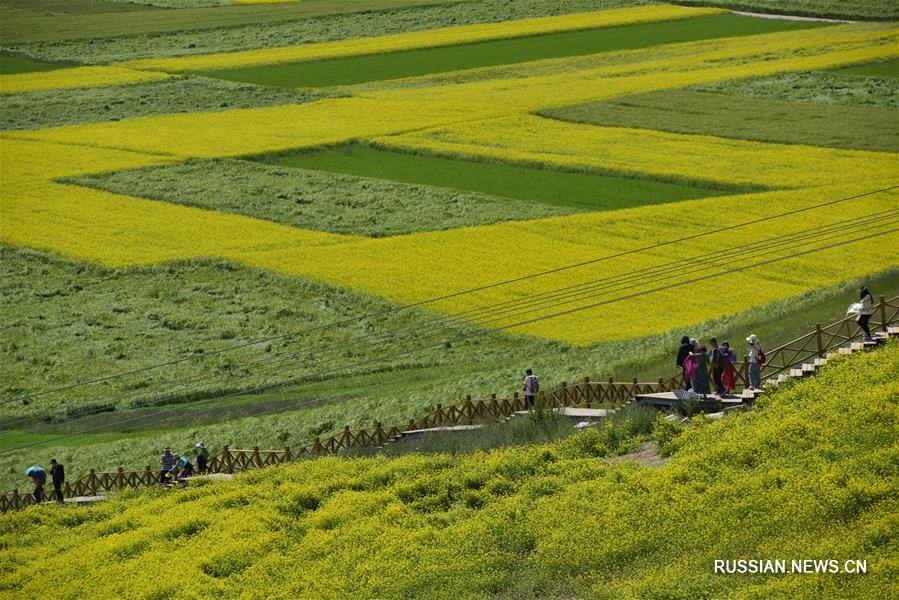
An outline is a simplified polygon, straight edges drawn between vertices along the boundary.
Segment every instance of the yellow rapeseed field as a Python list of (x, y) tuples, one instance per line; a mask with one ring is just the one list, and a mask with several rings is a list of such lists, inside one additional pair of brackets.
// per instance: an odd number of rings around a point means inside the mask
[(300, 62), (478, 42), (551, 33), (679, 19), (724, 12), (720, 9), (698, 8), (686, 8), (669, 5), (659, 5), (634, 8), (526, 19), (508, 22), (477, 24), (374, 37), (235, 52), (161, 59), (145, 59), (121, 63), (126, 67), (171, 72), (183, 72), (239, 68), (252, 66)]
[[(374, 293), (399, 302), (415, 301), (647, 244), (875, 187), (896, 176), (896, 155), (760, 143), (715, 138), (561, 123), (526, 115), (536, 109), (698, 83), (801, 69), (823, 68), (896, 56), (896, 29), (879, 25), (844, 25), (808, 31), (759, 35), (533, 63), (351, 88), (354, 96), (299, 105), (162, 116), (5, 134), (0, 139), (4, 160), (2, 241), (120, 267), (201, 256), (221, 256), (254, 266)], [(187, 159), (242, 155), (333, 144), (351, 140), (371, 140), (397, 147), (708, 182), (796, 189), (618, 211), (370, 240), (305, 230), (254, 219), (107, 193), (54, 182), (57, 178)], [(899, 265), (899, 239), (894, 235), (854, 246), (851, 254), (839, 249), (728, 276), (728, 289), (739, 290), (710, 306), (675, 289), (528, 326), (519, 332), (581, 344), (643, 335), (754, 307), (813, 288)], [(435, 311), (447, 312), (518, 297), (588, 279), (628, 273), (672, 258), (671, 248), (537, 281), (432, 306)], [(751, 245), (755, 240), (809, 226), (807, 215), (712, 238), (678, 249), (677, 259)], [(858, 209), (842, 205), (814, 215), (822, 223), (856, 215)], [(894, 193), (869, 198), (864, 205), (871, 211), (897, 207), (899, 199)], [(720, 289), (715, 281), (691, 287), (690, 295)], [(489, 27), (521, 36), (521, 22)], [(485, 326), (508, 325), (527, 318), (515, 316)], [(350, 41), (346, 55), (360, 51)]]
[[(626, 251), (815, 204), (877, 187), (883, 182), (865, 181), (854, 185), (720, 197), (615, 211), (417, 234), (385, 239), (366, 239), (321, 249), (292, 248), (267, 252), (243, 253), (237, 258), (248, 264), (285, 273), (312, 277), (335, 284), (374, 293), (402, 303), (443, 296), (449, 291), (467, 289)], [(818, 287), (899, 266), (899, 232), (852, 246), (852, 253), (842, 247), (729, 275), (684, 289), (677, 288), (518, 328), (516, 332), (582, 344), (647, 335), (687, 325), (715, 315), (739, 312)], [(858, 216), (859, 206), (872, 213), (899, 207), (899, 192), (894, 191), (856, 201), (711, 236), (689, 243), (650, 251), (433, 304), (431, 309), (448, 313), (529, 296), (541, 292), (612, 276), (624, 276), (628, 281), (596, 296), (595, 302), (656, 288), (678, 279), (662, 281), (653, 278), (640, 285), (628, 278), (637, 270), (695, 256), (696, 267), (713, 267), (715, 259), (727, 264), (729, 253), (751, 247), (756, 241)], [(486, 326), (505, 326), (543, 313), (504, 318)], [(701, 299), (716, 297), (713, 306)], [(720, 294), (723, 285), (734, 293)], [(560, 306), (561, 310), (589, 303)]]
[(861, 176), (873, 179), (888, 179), (899, 172), (899, 154), (857, 151), (790, 144), (763, 143), (708, 136), (679, 134), (632, 128), (603, 127), (565, 122), (528, 115), (500, 119), (457, 124), (452, 126), (400, 135), (375, 138), (374, 142), (397, 149), (539, 164), (551, 167), (583, 168), (634, 174), (648, 174), (680, 181), (771, 187), (804, 187), (855, 181)]
[(164, 79), (172, 76), (164, 73), (133, 69), (117, 66), (84, 66), (53, 70), (0, 75), (0, 94), (12, 94), (35, 91), (71, 88), (86, 88), (137, 83), (145, 81)]

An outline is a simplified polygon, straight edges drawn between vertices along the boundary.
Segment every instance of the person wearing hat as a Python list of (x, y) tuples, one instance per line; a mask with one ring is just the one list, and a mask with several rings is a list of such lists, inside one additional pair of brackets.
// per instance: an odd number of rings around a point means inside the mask
[(749, 389), (761, 389), (761, 365), (764, 361), (764, 353), (756, 335), (753, 334), (746, 338), (749, 345)]
[(58, 503), (64, 503), (64, 498), (62, 490), (62, 485), (64, 484), (65, 478), (64, 468), (62, 464), (59, 464), (55, 458), (51, 458), (51, 466), (50, 471), (55, 494)]
[(203, 441), (196, 443), (197, 455), (197, 469), (200, 474), (205, 474), (207, 470), (208, 465), (208, 461), (209, 453)]
[(175, 460), (169, 447), (165, 447), (160, 461), (161, 466), (160, 479), (160, 483), (167, 484), (169, 475), (173, 468), (175, 463)]

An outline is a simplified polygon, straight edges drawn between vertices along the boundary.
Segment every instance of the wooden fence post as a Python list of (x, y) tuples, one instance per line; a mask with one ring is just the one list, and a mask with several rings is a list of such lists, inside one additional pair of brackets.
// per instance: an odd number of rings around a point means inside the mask
[(314, 440), (313, 444), (312, 449), (315, 454), (321, 454), (322, 448), (321, 444), (320, 437), (315, 437)]
[(291, 447), (290, 446), (286, 446), (284, 450), (284, 454), (282, 462), (290, 462), (292, 459)]
[(585, 399), (586, 407), (589, 408), (591, 407), (591, 403), (589, 386), (590, 378), (589, 376), (584, 376), (582, 383), (582, 389), (583, 395)]
[(887, 322), (886, 303), (886, 299), (884, 296), (880, 296), (880, 302), (881, 324), (881, 329), (883, 332), (887, 332), (888, 325)]
[(124, 470), (123, 466), (119, 466), (117, 469), (116, 478), (116, 485), (119, 490), (123, 489), (125, 487)]
[(741, 369), (744, 384), (744, 388), (750, 388), (749, 373), (749, 356), (744, 356), (744, 360)]
[(824, 355), (823, 339), (822, 332), (822, 328), (820, 323), (816, 323), (816, 329), (815, 333), (816, 335), (816, 339), (817, 357), (823, 357)]
[(568, 396), (569, 398), (568, 389), (568, 384), (566, 380), (561, 383), (559, 402), (561, 406), (568, 406)]
[(154, 479), (151, 467), (147, 464), (145, 472), (145, 485), (148, 486), (152, 485), (154, 483)]
[(234, 470), (233, 457), (230, 450), (229, 445), (223, 446), (222, 455), (225, 465), (225, 473), (233, 474)]
[(90, 485), (91, 495), (96, 496), (97, 494), (97, 481), (95, 473), (95, 469), (90, 469), (89, 478)]
[(436, 414), (435, 423), (433, 423), (437, 426), (441, 426), (444, 422), (444, 417), (442, 408), (442, 404), (438, 403), (435, 410)]

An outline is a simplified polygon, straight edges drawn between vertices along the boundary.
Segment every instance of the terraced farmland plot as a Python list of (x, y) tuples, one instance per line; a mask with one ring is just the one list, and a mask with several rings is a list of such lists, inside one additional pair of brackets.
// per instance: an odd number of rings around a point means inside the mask
[(472, 191), (555, 206), (597, 211), (726, 194), (727, 189), (712, 189), (588, 172), (578, 172), (536, 168), (499, 161), (485, 162), (442, 157), (429, 154), (411, 154), (355, 145), (260, 159), (275, 165), (317, 170)]
[(443, 72), (597, 53), (706, 39), (822, 27), (821, 23), (794, 21), (763, 20), (724, 14), (664, 22), (572, 31), (517, 38), (349, 57), (233, 69), (201, 71), (206, 76), (271, 86), (294, 88), (338, 86), (373, 81), (411, 77)]
[(669, 90), (543, 111), (542, 116), (567, 121), (612, 127), (634, 128), (750, 140), (888, 152), (899, 152), (899, 111), (889, 108), (775, 101), (697, 91)]

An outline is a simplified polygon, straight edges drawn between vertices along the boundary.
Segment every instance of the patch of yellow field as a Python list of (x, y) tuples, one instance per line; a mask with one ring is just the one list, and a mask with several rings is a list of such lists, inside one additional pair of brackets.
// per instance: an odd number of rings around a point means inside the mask
[(117, 66), (84, 66), (44, 71), (0, 75), (0, 94), (11, 94), (54, 89), (99, 87), (115, 85), (129, 84), (168, 78), (172, 76), (165, 73), (138, 70)]
[(487, 41), (552, 33), (680, 19), (723, 12), (719, 9), (701, 8), (686, 8), (668, 5), (642, 7), (517, 20), (504, 22), (467, 25), (375, 37), (215, 54), (158, 59), (145, 59), (121, 63), (126, 67), (171, 72), (191, 72), (309, 61)]
[[(3, 138), (1, 146), (4, 154), (1, 242), (47, 250), (82, 260), (114, 266), (125, 266), (207, 256), (235, 256), (246, 250), (268, 251), (351, 241), (359, 238), (280, 225), (263, 220), (115, 194), (48, 180), (72, 175), (142, 167), (171, 162), (170, 158), (102, 148), (87, 148)], [(15, 155), (16, 161), (5, 158)]]
[[(883, 182), (864, 182), (855, 185), (713, 198), (615, 211), (410, 235), (385, 239), (368, 239), (326, 248), (301, 248), (241, 254), (233, 257), (247, 264), (284, 273), (304, 276), (379, 295), (401, 303), (418, 301), (631, 250), (812, 205), (878, 187)], [(578, 344), (648, 335), (695, 323), (714, 316), (747, 310), (818, 287), (899, 266), (899, 232), (887, 236), (833, 249), (683, 287), (675, 288), (528, 325), (513, 331)], [(870, 213), (899, 208), (899, 190), (669, 246), (439, 302), (428, 307), (444, 314), (533, 296), (538, 293), (608, 277), (620, 277), (619, 281), (579, 300), (529, 313), (513, 312), (483, 326), (505, 326), (544, 314), (641, 292), (687, 279), (824, 245), (822, 237), (789, 251), (786, 246), (758, 249), (754, 260), (732, 261), (733, 252), (757, 246), (761, 240), (859, 216), (859, 208)], [(688, 258), (691, 273), (671, 272), (668, 279), (640, 278), (634, 274), (642, 269)], [(830, 235), (832, 244), (866, 234)], [(868, 233), (888, 231), (888, 223)]]
[(459, 123), (452, 126), (400, 135), (373, 138), (376, 143), (395, 149), (536, 164), (550, 167), (581, 168), (632, 174), (639, 177), (642, 173), (680, 181), (747, 186), (782, 187), (805, 187), (853, 182), (862, 174), (872, 179), (885, 180), (899, 173), (899, 154), (848, 150), (793, 144), (781, 144), (747, 141), (701, 135), (691, 135), (632, 128), (620, 128), (571, 123), (529, 115), (473, 123)]

